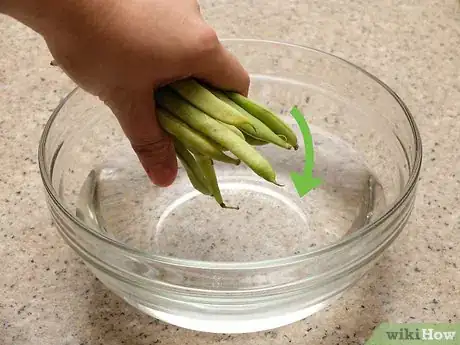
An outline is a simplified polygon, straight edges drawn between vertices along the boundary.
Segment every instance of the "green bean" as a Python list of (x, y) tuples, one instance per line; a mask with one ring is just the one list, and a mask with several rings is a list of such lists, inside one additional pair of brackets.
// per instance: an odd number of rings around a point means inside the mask
[(211, 191), (212, 195), (220, 206), (223, 208), (234, 209), (240, 209), (237, 207), (228, 206), (224, 203), (218, 183), (212, 159), (200, 155), (196, 155), (196, 159), (197, 163), (202, 171), (207, 182), (207, 188)]
[(268, 161), (253, 147), (219, 122), (214, 119), (173, 93), (163, 89), (158, 91), (156, 99), (159, 105), (165, 108), (185, 122), (191, 127), (207, 136), (228, 150), (246, 164), (258, 175), (268, 181), (277, 184), (275, 172)]
[(209, 139), (193, 129), (168, 111), (158, 106), (156, 110), (158, 119), (162, 128), (173, 136), (178, 140), (186, 144), (187, 148), (193, 151), (220, 161), (236, 165), (240, 165), (241, 160), (230, 157), (223, 153), (218, 144), (213, 142)]
[(223, 122), (219, 121), (220, 122), (228, 128), (233, 132), (239, 136), (239, 137), (243, 139), (245, 138), (243, 134), (238, 128), (233, 125), (230, 125)]
[(245, 134), (245, 139), (247, 143), (253, 146), (261, 146), (269, 144), (268, 142), (260, 140), (251, 136), (252, 135)]
[(298, 147), (297, 138), (295, 134), (289, 126), (281, 120), (278, 116), (268, 109), (261, 105), (240, 94), (233, 92), (227, 92), (227, 94), (231, 100), (232, 100), (248, 112), (268, 126), (274, 133), (280, 136), (285, 136), (289, 144), (291, 144), (297, 151)]
[(186, 100), (210, 116), (222, 122), (232, 125), (240, 125), (248, 122), (248, 120), (241, 114), (233, 108), (223, 102), (216, 97), (207, 89), (193, 79), (185, 79), (169, 84), (170, 89), (171, 88)]
[(193, 156), (181, 142), (177, 140), (174, 140), (174, 144), (177, 157), (178, 157), (185, 169), (189, 179), (194, 188), (198, 191), (205, 195), (212, 196), (212, 192), (209, 190), (207, 182), (197, 162)]
[(217, 97), (237, 110), (249, 119), (251, 126), (247, 125), (240, 125), (239, 127), (247, 134), (256, 139), (259, 139), (260, 141), (269, 142), (286, 149), (291, 149), (292, 146), (271, 130), (270, 128), (257, 118), (248, 112), (228, 97), (224, 92), (217, 90), (211, 90), (212, 93)]

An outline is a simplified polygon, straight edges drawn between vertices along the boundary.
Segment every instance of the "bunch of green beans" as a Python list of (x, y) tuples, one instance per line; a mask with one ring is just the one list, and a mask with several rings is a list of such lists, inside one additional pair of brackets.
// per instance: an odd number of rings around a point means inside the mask
[[(254, 148), (261, 145), (273, 144), (285, 149), (298, 149), (297, 137), (290, 127), (286, 124), (275, 114), (265, 107), (238, 93), (218, 90), (191, 78), (172, 83), (156, 91), (155, 95), (157, 107), (157, 114), (161, 127), (174, 138), (175, 149), (177, 156), (187, 173), (189, 179), (194, 188), (203, 194), (213, 197), (222, 208), (236, 208), (225, 205), (219, 188), (214, 166), (214, 161), (219, 161), (230, 164), (238, 165), (242, 162), (252, 169), (257, 175), (270, 182), (279, 185), (276, 180), (276, 174), (269, 161)], [(233, 154), (236, 158), (230, 156), (227, 152)]]

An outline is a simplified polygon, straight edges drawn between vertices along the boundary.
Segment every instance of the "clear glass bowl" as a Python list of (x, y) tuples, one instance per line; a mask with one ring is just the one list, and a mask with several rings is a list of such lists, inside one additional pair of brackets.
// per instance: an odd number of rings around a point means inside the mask
[[(211, 332), (238, 333), (265, 330), (295, 322), (319, 310), (362, 277), (402, 230), (412, 210), (422, 155), (421, 140), (414, 120), (400, 98), (387, 86), (365, 71), (341, 59), (317, 50), (279, 42), (234, 39), (222, 41), (235, 54), (251, 75), (250, 97), (268, 106), (282, 116), (299, 135), (300, 149), (287, 151), (271, 145), (258, 147), (272, 164), (284, 188), (264, 181), (243, 165), (237, 167), (216, 163), (216, 168), (225, 201), (230, 205), (239, 206), (239, 211), (219, 208), (215, 201), (196, 192), (181, 167), (176, 182), (169, 188), (158, 188), (151, 184), (110, 110), (96, 98), (76, 88), (58, 107), (46, 125), (39, 148), (39, 162), (50, 210), (61, 235), (106, 286), (138, 309), (166, 322), (189, 329)], [(300, 199), (290, 179), (290, 172), (301, 172), (305, 163), (301, 132), (289, 111), (297, 105), (309, 123), (315, 146), (315, 176), (322, 178), (323, 184)]]

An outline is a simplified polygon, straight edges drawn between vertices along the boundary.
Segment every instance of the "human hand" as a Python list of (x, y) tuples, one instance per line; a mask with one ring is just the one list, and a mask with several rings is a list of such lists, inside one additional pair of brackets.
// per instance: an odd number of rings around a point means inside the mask
[(85, 90), (97, 96), (111, 108), (138, 157), (153, 183), (160, 186), (167, 186), (174, 182), (177, 172), (177, 162), (170, 137), (162, 131), (156, 119), (153, 92), (155, 88), (178, 79), (193, 76), (221, 88), (236, 91), (246, 95), (249, 85), (249, 76), (238, 62), (219, 42), (215, 32), (201, 17), (198, 4), (195, 0), (133, 0), (129, 1), (107, 0), (81, 0), (80, 2), (66, 5), (66, 1), (59, 1), (54, 19), (41, 22), (38, 26), (56, 62), (64, 72)]

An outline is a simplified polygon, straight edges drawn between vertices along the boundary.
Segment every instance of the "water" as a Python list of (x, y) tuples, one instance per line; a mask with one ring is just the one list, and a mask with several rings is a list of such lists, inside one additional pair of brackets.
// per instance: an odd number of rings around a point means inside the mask
[(151, 184), (137, 162), (114, 154), (111, 160), (91, 171), (81, 189), (78, 199), (77, 216), (89, 225), (114, 238), (136, 248), (153, 253), (196, 260), (241, 261), (267, 259), (298, 254), (310, 249), (334, 242), (366, 224), (379, 214), (386, 205), (384, 189), (361, 155), (341, 139), (315, 127), (311, 127), (315, 143), (315, 175), (323, 180), (322, 185), (301, 199), (297, 194), (290, 179), (290, 171), (302, 171), (304, 150), (286, 151), (270, 145), (258, 149), (269, 159), (277, 173), (279, 182), (286, 186), (278, 187), (262, 180), (243, 165), (236, 167), (216, 162), (216, 169), (225, 202), (229, 205), (238, 206), (239, 210), (221, 209), (212, 198), (200, 194), (193, 189), (182, 167), (174, 184), (168, 188), (157, 188)]

